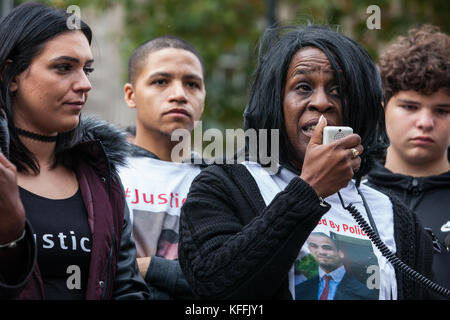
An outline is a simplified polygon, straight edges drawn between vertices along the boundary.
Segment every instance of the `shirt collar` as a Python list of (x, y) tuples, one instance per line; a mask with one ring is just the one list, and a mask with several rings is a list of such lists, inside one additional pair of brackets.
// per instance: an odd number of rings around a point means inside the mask
[[(346, 272), (346, 271), (344, 266), (342, 266), (329, 273), (328, 274), (329, 275), (333, 278), (331, 279), (337, 282), (340, 282), (344, 276)], [(324, 275), (328, 275), (319, 267), (319, 278), (322, 279)]]

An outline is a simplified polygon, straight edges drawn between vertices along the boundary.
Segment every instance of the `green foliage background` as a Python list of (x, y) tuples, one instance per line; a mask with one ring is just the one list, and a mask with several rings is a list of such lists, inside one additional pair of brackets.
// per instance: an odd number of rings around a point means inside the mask
[(317, 275), (318, 275), (318, 267), (319, 267), (317, 262), (312, 255), (313, 254), (309, 254), (305, 256), (300, 260), (296, 260), (295, 263), (295, 274), (298, 275), (302, 274), (308, 279), (310, 279)]
[[(39, 2), (66, 8), (70, 5), (78, 5), (82, 10), (89, 7), (101, 12), (115, 5), (122, 5), (125, 10), (125, 26), (121, 41), (121, 53), (125, 62), (134, 48), (145, 41), (154, 37), (167, 34), (181, 36), (193, 44), (203, 56), (206, 67), (206, 75), (205, 79), (207, 91), (206, 107), (203, 117), (203, 128), (213, 127), (221, 129), (242, 127), (242, 114), (246, 104), (248, 89), (256, 60), (258, 40), (267, 25), (268, 0), (95, 0), (40, 0)], [(338, 26), (340, 31), (356, 40), (366, 48), (375, 60), (383, 46), (397, 36), (405, 34), (408, 28), (426, 23), (437, 25), (445, 32), (450, 33), (450, 1), (446, 0), (328, 0), (274, 0), (279, 24), (292, 24), (308, 20)], [(378, 5), (381, 10), (381, 30), (369, 30), (366, 25), (366, 20), (371, 15), (365, 12), (369, 5)], [(19, 3), (27, 1), (15, 1)]]

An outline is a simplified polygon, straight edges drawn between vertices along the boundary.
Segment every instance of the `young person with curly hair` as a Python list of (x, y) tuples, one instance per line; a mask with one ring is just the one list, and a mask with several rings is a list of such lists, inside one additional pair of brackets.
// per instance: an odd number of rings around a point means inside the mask
[(398, 196), (418, 217), (422, 224), (434, 238), (435, 252), (433, 267), (436, 282), (445, 287), (450, 288), (450, 218), (449, 214), (450, 200), (450, 168), (448, 151), (450, 144), (450, 37), (434, 26), (426, 25), (419, 28), (411, 29), (407, 37), (399, 37), (380, 57), (379, 63), (385, 99), (385, 116), (388, 145), (385, 153), (368, 176), (368, 184), (384, 192)]

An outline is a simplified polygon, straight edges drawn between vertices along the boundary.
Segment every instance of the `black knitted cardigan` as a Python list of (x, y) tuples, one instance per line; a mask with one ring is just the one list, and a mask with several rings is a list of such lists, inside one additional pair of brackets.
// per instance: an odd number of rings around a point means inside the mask
[[(243, 165), (212, 165), (202, 171), (192, 183), (187, 199), (182, 208), (180, 224), (179, 261), (187, 280), (196, 296), (202, 299), (292, 299), (289, 289), (288, 274), (301, 247), (322, 216), (329, 210), (330, 206), (323, 207), (314, 191), (309, 185), (299, 178), (292, 179), (285, 189), (277, 194), (269, 206), (265, 204), (255, 180)], [(398, 257), (417, 271), (431, 279), (432, 249), (432, 242), (414, 216), (407, 208), (394, 198), (391, 198), (394, 212), (394, 233)], [(427, 291), (404, 275), (397, 272), (398, 299), (426, 299), (430, 297)]]

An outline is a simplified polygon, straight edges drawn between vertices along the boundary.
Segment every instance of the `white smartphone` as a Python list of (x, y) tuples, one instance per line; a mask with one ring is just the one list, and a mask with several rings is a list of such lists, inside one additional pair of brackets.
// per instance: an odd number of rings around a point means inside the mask
[(351, 127), (343, 126), (325, 126), (323, 132), (323, 144), (327, 144), (342, 138), (349, 135), (353, 133), (353, 129)]

